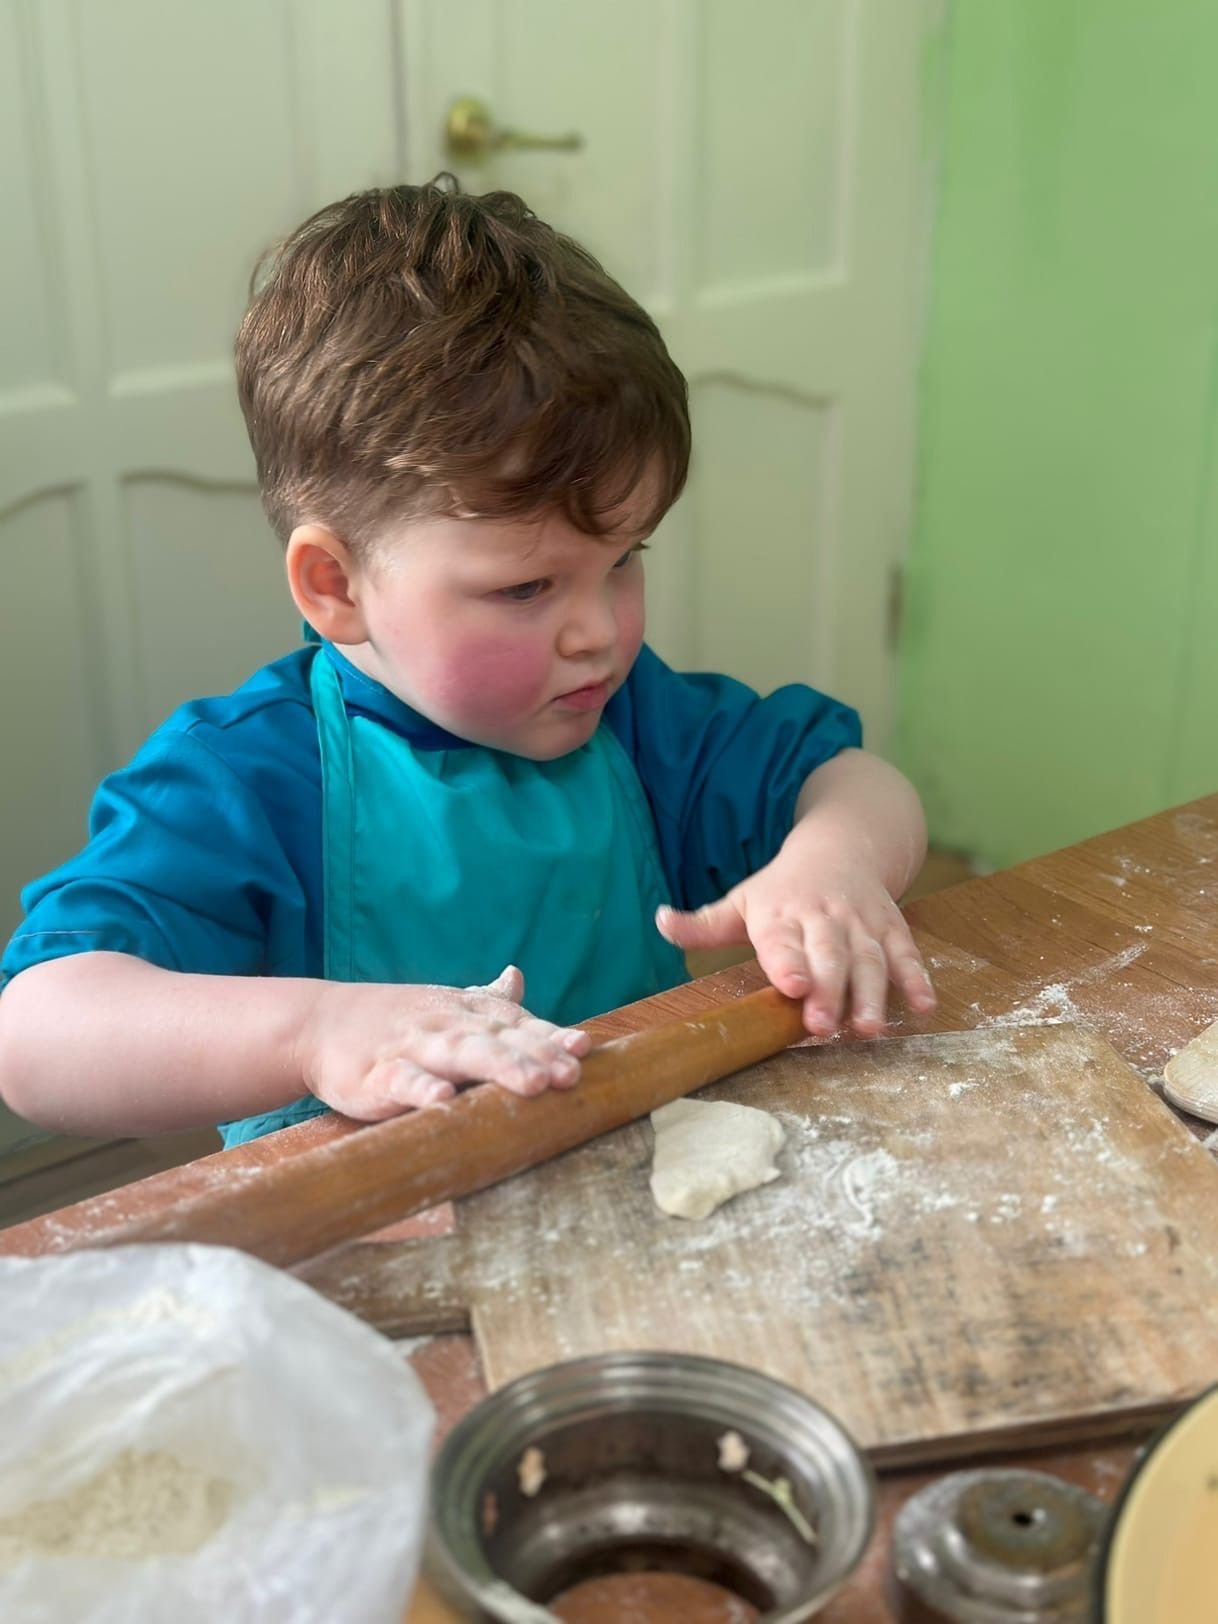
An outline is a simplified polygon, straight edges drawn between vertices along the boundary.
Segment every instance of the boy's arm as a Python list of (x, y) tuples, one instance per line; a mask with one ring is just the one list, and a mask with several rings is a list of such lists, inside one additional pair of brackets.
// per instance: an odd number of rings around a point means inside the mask
[(99, 1137), (148, 1134), (225, 1121), (274, 1110), (309, 1092), (345, 1114), (371, 1122), (450, 1097), (460, 1081), (493, 1081), (521, 1095), (574, 1084), (589, 1036), (533, 1018), (522, 1009), (523, 977), (511, 967), (487, 988), (363, 985), (301, 979), (187, 974), (165, 970), (123, 953), (93, 952), (42, 962), (13, 977), (0, 997), (0, 1097), (23, 1118), (56, 1131)]
[(718, 901), (692, 914), (661, 908), (656, 922), (667, 939), (685, 948), (700, 948), (750, 942), (770, 980), (789, 996), (804, 998), (807, 1029), (820, 1036), (836, 1032), (846, 1009), (859, 1035), (874, 1035), (883, 1029), (888, 982), (895, 984), (915, 1011), (928, 1011), (935, 1003), (930, 982), (896, 901), (915, 876), (926, 851), (926, 826), (916, 791), (894, 767), (860, 750), (848, 749), (816, 768), (804, 782), (797, 799), (795, 822), (776, 857)]
[(927, 831), (922, 805), (914, 787), (893, 765), (861, 749), (848, 749), (821, 765), (806, 778), (796, 802), (795, 816), (789, 840), (821, 842), (834, 839), (844, 846), (852, 841), (869, 855), (875, 871), (891, 897), (899, 900), (920, 871), (927, 850)]

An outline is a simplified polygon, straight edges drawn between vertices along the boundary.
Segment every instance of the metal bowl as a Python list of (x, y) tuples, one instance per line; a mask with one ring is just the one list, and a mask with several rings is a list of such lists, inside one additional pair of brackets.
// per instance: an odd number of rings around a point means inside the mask
[(812, 1616), (847, 1579), (866, 1549), (874, 1527), (875, 1491), (870, 1468), (841, 1425), (802, 1393), (757, 1372), (715, 1359), (660, 1353), (612, 1353), (572, 1361), (521, 1377), (483, 1402), (452, 1431), (433, 1470), (428, 1566), (434, 1582), (467, 1617), (533, 1624), (557, 1618), (545, 1604), (584, 1581), (622, 1572), (683, 1574), (721, 1586), (759, 1609), (766, 1624), (795, 1624)]

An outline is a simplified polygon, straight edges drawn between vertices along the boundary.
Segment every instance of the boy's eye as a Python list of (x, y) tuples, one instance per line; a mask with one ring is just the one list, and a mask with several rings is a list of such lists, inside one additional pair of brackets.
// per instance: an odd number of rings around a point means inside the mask
[(502, 589), (498, 595), (513, 602), (529, 602), (539, 596), (547, 587), (550, 583), (545, 579), (538, 579)]
[(637, 555), (649, 549), (647, 543), (639, 542), (619, 558), (614, 565), (614, 569), (623, 569)]

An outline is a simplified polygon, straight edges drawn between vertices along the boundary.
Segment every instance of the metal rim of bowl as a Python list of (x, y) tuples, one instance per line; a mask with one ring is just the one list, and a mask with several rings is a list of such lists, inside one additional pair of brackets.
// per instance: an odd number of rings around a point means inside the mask
[(849, 1526), (852, 1537), (826, 1577), (795, 1605), (764, 1613), (762, 1624), (796, 1624), (825, 1603), (856, 1569), (874, 1533), (876, 1517), (875, 1478), (869, 1464), (840, 1422), (804, 1393), (761, 1372), (726, 1361), (694, 1355), (651, 1352), (617, 1352), (583, 1357), (521, 1376), (480, 1403), (453, 1429), (434, 1463), (429, 1560), (465, 1603), (477, 1605), (494, 1619), (557, 1619), (549, 1609), (526, 1598), (493, 1570), (482, 1551), (477, 1530), (479, 1497), (485, 1480), (548, 1431), (611, 1411), (659, 1404), (673, 1413), (749, 1434), (780, 1453), (798, 1452)]

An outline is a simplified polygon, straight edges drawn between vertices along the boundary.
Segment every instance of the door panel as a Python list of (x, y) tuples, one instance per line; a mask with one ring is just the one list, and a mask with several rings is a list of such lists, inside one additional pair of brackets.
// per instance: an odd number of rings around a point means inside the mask
[(807, 537), (825, 533), (829, 523), (827, 474), (832, 468), (833, 417), (827, 409), (724, 383), (700, 383), (696, 399), (697, 427), (703, 448), (692, 500), (699, 541), (695, 582), (695, 664), (748, 672), (751, 681), (765, 692), (792, 680), (791, 650), (809, 646), (801, 677), (817, 676), (816, 650), (831, 633), (827, 618), (828, 585), (823, 576), (825, 550), (807, 545)]
[[(890, 572), (904, 550), (911, 487), (912, 393), (919, 216), (918, 74), (925, 8), (890, 0), (675, 0), (610, 8), (564, 5), (558, 0), (403, 0), (404, 80), (410, 117), (411, 179), (453, 166), (469, 190), (516, 189), (545, 219), (583, 240), (656, 317), (691, 386), (696, 453), (690, 491), (648, 555), (650, 638), (674, 664), (721, 668), (765, 688), (781, 680), (811, 680), (861, 705), (872, 741), (882, 745), (890, 720), (892, 671), (886, 636)], [(586, 143), (578, 153), (506, 151), (481, 164), (453, 163), (441, 140), (446, 107), (461, 95), (480, 95), (503, 125), (551, 135), (578, 129)]]
[[(300, 640), (300, 620), (284, 584), (281, 555), (247, 486), (224, 486), (184, 478), (134, 477), (124, 481), (124, 525), (131, 539), (133, 571), (133, 623), (138, 627), (143, 666), (141, 733), (148, 734), (165, 719), (168, 696), (198, 696), (216, 689), (218, 672), (231, 672), (236, 683), (277, 652), (287, 651)], [(178, 606), (171, 616), (165, 608), (172, 603)]]
[(698, 200), (696, 278), (702, 300), (753, 296), (759, 284), (837, 273), (845, 246), (845, 189), (854, 79), (850, 54), (858, 37), (859, 9), (848, 0), (822, 0), (813, 4), (768, 4), (743, 17), (737, 0), (711, 0), (701, 8), (700, 70), (696, 87), (700, 158), (693, 195)]
[(6, 252), (0, 259), (4, 341), (0, 346), (0, 553), (9, 585), (0, 662), (5, 680), (3, 747), (19, 792), (6, 794), (0, 858), (0, 934), (16, 925), (18, 887), (80, 845), (91, 787), (183, 699), (230, 687), (298, 639), (298, 622), (283, 586), (280, 548), (261, 515), (232, 375), (232, 343), (256, 257), (276, 236), (336, 194), (397, 179), (402, 166), (395, 7), (386, 0), (330, 5), (321, 0), (169, 6), (154, 0), (4, 0), (0, 5), (0, 177), (6, 202)]

